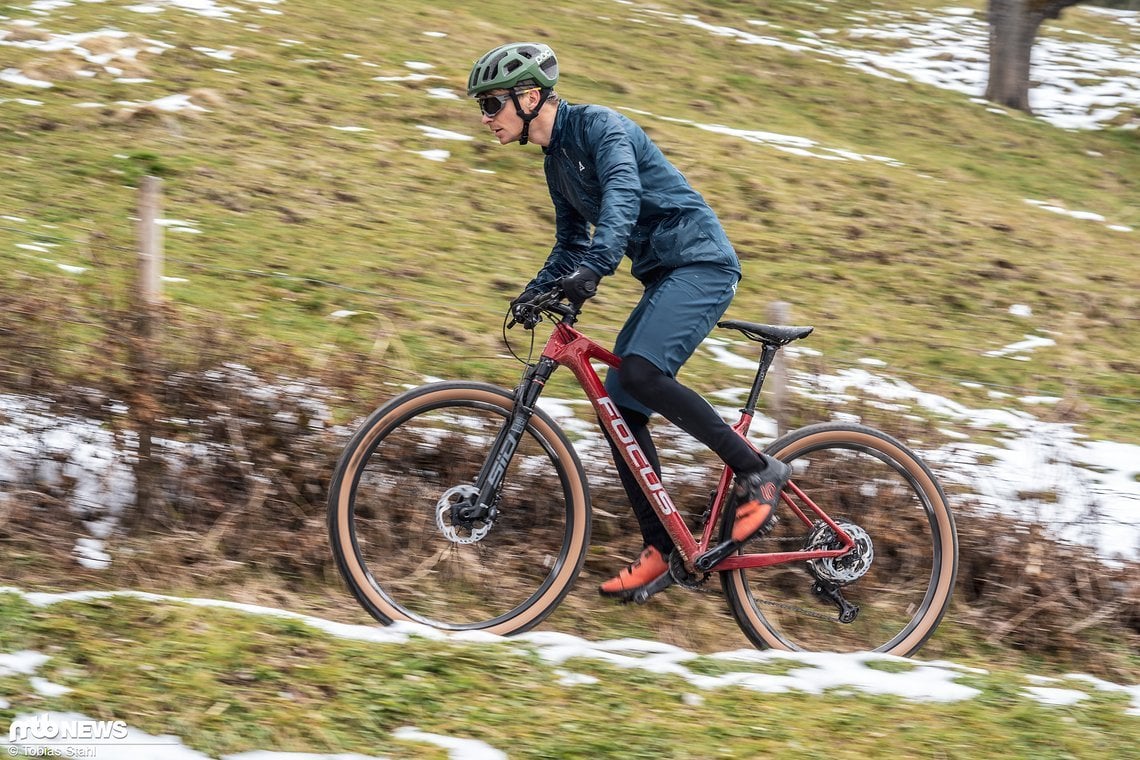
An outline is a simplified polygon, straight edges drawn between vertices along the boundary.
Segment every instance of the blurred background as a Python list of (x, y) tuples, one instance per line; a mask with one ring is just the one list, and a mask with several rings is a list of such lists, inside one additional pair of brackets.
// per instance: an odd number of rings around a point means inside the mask
[[(523, 368), (503, 343), (505, 308), (548, 255), (555, 225), (537, 147), (498, 146), (463, 93), (470, 63), (506, 40), (540, 39), (559, 55), (563, 99), (612, 106), (641, 124), (720, 216), (745, 268), (730, 318), (815, 325), (816, 331), (791, 357), (779, 406), (768, 394), (752, 438), (761, 446), (780, 430), (827, 419), (858, 419), (904, 439), (927, 459), (951, 494), (963, 546), (954, 607), (927, 652), (997, 659), (1031, 657), (1135, 682), (1140, 674), (1140, 532), (1140, 264), (1140, 20), (1135, 3), (881, 2), (615, 2), (352, 3), (340, 1), (124, 2), (0, 2), (0, 350), (0, 584), (40, 591), (128, 588), (278, 606), (346, 622), (369, 623), (339, 582), (324, 532), (325, 501), (334, 461), (364, 415), (400, 391), (432, 379), (476, 379), (513, 387)], [(644, 609), (615, 608), (596, 599), (594, 586), (637, 552), (635, 525), (572, 378), (559, 377), (546, 395), (584, 453), (596, 508), (593, 546), (576, 591), (544, 627), (599, 639), (633, 634), (701, 650), (747, 645), (715, 595), (674, 595)], [(685, 368), (683, 378), (732, 419), (755, 370), (750, 346), (715, 334)], [(695, 514), (704, 509), (709, 461), (661, 423), (666, 474)], [(625, 263), (588, 305), (580, 326), (593, 337), (611, 341), (639, 293)], [(506, 339), (525, 357), (531, 337), (516, 329)]]

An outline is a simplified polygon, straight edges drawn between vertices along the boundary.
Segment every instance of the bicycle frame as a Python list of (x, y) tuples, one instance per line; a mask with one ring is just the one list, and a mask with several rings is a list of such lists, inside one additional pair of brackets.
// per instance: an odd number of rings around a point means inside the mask
[[(555, 326), (538, 362), (528, 370), (516, 393), (516, 413), (502, 431), (494, 449), (498, 454), (489, 460), (478, 480), (481, 484), (479, 504), (489, 503), (485, 497), (497, 492), (498, 482), (547, 379), (560, 364), (569, 368), (586, 394), (608, 433), (617, 444), (625, 461), (687, 563), (714, 547), (713, 531), (727, 504), (733, 473), (727, 466), (722, 471), (701, 536), (697, 538), (686, 524), (613, 401), (608, 396), (601, 380), (591, 364), (593, 359), (615, 369), (621, 365), (621, 359), (573, 328), (573, 316), (565, 316)], [(788, 562), (840, 557), (854, 547), (854, 541), (794, 483), (789, 482), (781, 497), (798, 519), (811, 526), (809, 511), (827, 524), (835, 533), (843, 546), (838, 549), (766, 553), (730, 554), (710, 568), (715, 572), (775, 565)], [(775, 346), (766, 345), (748, 401), (733, 429), (752, 446), (747, 437), (764, 377), (777, 350)], [(802, 509), (789, 495), (789, 490), (808, 510)]]

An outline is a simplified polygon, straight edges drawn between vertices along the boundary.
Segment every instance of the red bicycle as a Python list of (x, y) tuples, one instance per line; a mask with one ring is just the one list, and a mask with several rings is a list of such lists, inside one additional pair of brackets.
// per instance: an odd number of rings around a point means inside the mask
[[(946, 497), (929, 468), (900, 441), (864, 425), (842, 422), (814, 424), (781, 436), (763, 451), (792, 465), (793, 479), (783, 493), (783, 518), (772, 532), (738, 549), (732, 542), (731, 471), (725, 468), (703, 514), (690, 526), (641, 451), (591, 363), (618, 367), (620, 359), (575, 329), (579, 309), (562, 301), (556, 289), (534, 305), (531, 328), (545, 317), (555, 324), (539, 360), (529, 364), (516, 390), (467, 381), (433, 383), (404, 392), (374, 412), (351, 439), (337, 465), (330, 487), (328, 525), (334, 556), (347, 585), (364, 608), (380, 622), (413, 621), (448, 630), (484, 630), (505, 636), (535, 627), (561, 603), (580, 572), (590, 543), (591, 509), (587, 476), (568, 436), (537, 403), (555, 368), (568, 366), (615, 441), (676, 544), (669, 569), (678, 585), (696, 589), (717, 573), (737, 623), (752, 642), (762, 648), (913, 654), (933, 633), (949, 605), (957, 569), (957, 535)], [(811, 333), (813, 329), (724, 320), (720, 324), (762, 344), (758, 370), (735, 430), (746, 439), (767, 371), (780, 348)]]

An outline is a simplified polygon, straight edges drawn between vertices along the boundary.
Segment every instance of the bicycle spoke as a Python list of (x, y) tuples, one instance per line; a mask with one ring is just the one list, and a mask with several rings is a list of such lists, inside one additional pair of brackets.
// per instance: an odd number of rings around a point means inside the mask
[(528, 426), (506, 473), (494, 515), (465, 523), (455, 509), (478, 493), (473, 486), (510, 411), (510, 400), (493, 395), (477, 401), (446, 393), (439, 402), (426, 392), (423, 402), (403, 402), (407, 410), (371, 437), (360, 433), (364, 455), (345, 458), (355, 466), (351, 478), (338, 480), (329, 503), (334, 538), (351, 537), (352, 551), (339, 554), (347, 581), (367, 609), (382, 620), (409, 619), (443, 628), (498, 628), (505, 632), (533, 624), (552, 609), (574, 578), (585, 550), (589, 522), (579, 466), (567, 443), (546, 427), (547, 434)]
[[(723, 580), (738, 620), (752, 638), (762, 645), (796, 649), (839, 651), (914, 651), (937, 624), (947, 604), (956, 560), (956, 541), (944, 498), (915, 457), (894, 441), (862, 426), (816, 425), (815, 444), (811, 434), (786, 449), (782, 457), (793, 465), (793, 481), (853, 538), (863, 536), (866, 546), (841, 558), (729, 573)], [(817, 520), (812, 525), (789, 515), (768, 538), (757, 541), (746, 549), (759, 552), (841, 547), (833, 532)], [(835, 593), (859, 611), (850, 622), (843, 622)], [(809, 520), (817, 517), (805, 508)]]

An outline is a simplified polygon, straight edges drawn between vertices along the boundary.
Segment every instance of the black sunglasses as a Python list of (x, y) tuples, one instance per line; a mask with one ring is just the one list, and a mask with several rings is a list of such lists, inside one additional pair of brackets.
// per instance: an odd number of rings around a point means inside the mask
[[(481, 113), (485, 116), (490, 117), (497, 115), (511, 98), (512, 93), (508, 92), (500, 95), (482, 95), (476, 98), (480, 108)], [(540, 88), (533, 88), (513, 93), (519, 95), (539, 89)]]

